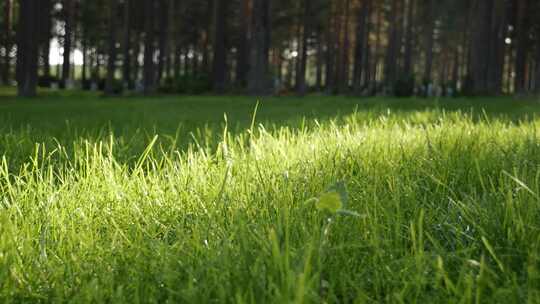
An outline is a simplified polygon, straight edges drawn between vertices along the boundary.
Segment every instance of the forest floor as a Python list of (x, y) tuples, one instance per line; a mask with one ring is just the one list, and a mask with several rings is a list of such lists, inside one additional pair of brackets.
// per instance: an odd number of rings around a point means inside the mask
[(439, 100), (330, 97), (324, 96), (269, 98), (233, 97), (153, 97), (100, 98), (92, 94), (47, 94), (37, 99), (17, 100), (8, 94), (0, 98), (0, 302), (5, 303), (35, 302), (126, 303), (184, 302), (189, 303), (361, 303), (365, 302), (428, 303), (540, 303), (540, 102), (535, 99), (488, 98)]

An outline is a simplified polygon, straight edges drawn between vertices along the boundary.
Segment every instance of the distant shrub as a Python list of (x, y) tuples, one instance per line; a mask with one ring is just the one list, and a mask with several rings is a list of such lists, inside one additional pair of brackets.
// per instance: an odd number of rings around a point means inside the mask
[(414, 95), (415, 85), (415, 78), (413, 74), (405, 75), (400, 75), (400, 77), (394, 82), (393, 89), (394, 95), (397, 97), (409, 97)]
[(56, 83), (60, 80), (54, 76), (48, 75), (50, 76), (39, 76), (38, 81), (38, 86), (41, 87), (45, 88), (49, 88), (53, 85), (52, 84), (56, 82)]
[(162, 83), (159, 88), (159, 92), (163, 93), (172, 94), (202, 94), (211, 91), (212, 87), (210, 79), (207, 75), (187, 75), (176, 78), (166, 78)]
[[(122, 81), (117, 79), (114, 79), (112, 83), (112, 93), (116, 95), (118, 95), (122, 93), (124, 89), (124, 85)], [(104, 91), (106, 86), (106, 82), (104, 79), (104, 84), (103, 89)]]
[(82, 90), (86, 90), (87, 91), (91, 90), (92, 86), (92, 81), (87, 79), (83, 81), (81, 81), (81, 86)]

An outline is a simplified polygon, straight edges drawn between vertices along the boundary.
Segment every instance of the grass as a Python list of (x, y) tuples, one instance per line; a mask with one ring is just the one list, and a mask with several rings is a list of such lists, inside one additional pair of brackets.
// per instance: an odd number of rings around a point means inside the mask
[[(538, 133), (540, 106), (536, 100), (490, 99), (425, 100), (357, 99), (343, 97), (267, 98), (261, 101), (254, 119), (255, 99), (246, 97), (173, 97), (105, 99), (90, 95), (47, 95), (35, 100), (16, 100), (9, 96), (0, 98), (0, 299), (4, 303), (36, 302), (191, 303), (381, 303), (540, 303), (540, 142)], [(327, 197), (328, 189), (341, 180), (347, 185), (348, 209), (360, 216), (349, 216), (318, 209), (313, 198)]]

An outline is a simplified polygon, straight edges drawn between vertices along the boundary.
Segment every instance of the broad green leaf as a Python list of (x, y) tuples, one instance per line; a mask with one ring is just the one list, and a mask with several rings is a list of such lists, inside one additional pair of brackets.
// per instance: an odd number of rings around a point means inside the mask
[(330, 191), (322, 195), (319, 199), (317, 204), (317, 208), (320, 210), (327, 210), (333, 213), (335, 213), (343, 207), (343, 204), (341, 196), (338, 192), (334, 191)]

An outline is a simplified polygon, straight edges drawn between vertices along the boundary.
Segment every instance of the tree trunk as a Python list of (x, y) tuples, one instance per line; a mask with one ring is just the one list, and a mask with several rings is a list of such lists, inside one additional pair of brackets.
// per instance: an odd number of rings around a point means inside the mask
[(304, 0), (304, 5), (303, 28), (302, 41), (301, 50), (299, 55), (300, 57), (299, 73), (297, 78), (298, 80), (297, 86), (298, 94), (302, 96), (306, 94), (306, 78), (307, 60), (308, 38), (311, 31), (311, 26), (310, 17), (311, 13), (310, 2), (312, 0)]
[(3, 26), (4, 24), (2, 39), (2, 44), (4, 47), (4, 51), (2, 63), (3, 64), (1, 74), (1, 78), (3, 83), (5, 84), (9, 83), (10, 72), (11, 68), (11, 59), (10, 55), (12, 48), (12, 30), (13, 4), (13, 0), (4, 0), (4, 19)]
[(356, 36), (356, 41), (354, 62), (353, 83), (353, 90), (355, 95), (360, 95), (362, 90), (362, 76), (365, 68), (364, 64), (365, 62), (364, 58), (367, 52), (369, 52), (369, 47), (367, 43), (369, 34), (368, 27), (369, 5), (367, 1), (364, 1), (360, 9), (357, 17)]
[(408, 77), (413, 75), (412, 65), (413, 59), (412, 60), (413, 48), (413, 44), (414, 36), (413, 34), (414, 20), (415, 0), (409, 0), (407, 8), (407, 25), (405, 43), (404, 66), (403, 73)]
[(40, 4), (40, 0), (19, 0), (19, 25), (17, 33), (18, 40), (17, 47), (17, 72), (18, 96), (23, 97), (32, 97), (36, 95), (38, 68), (39, 20)]
[(46, 78), (50, 78), (50, 65), (49, 61), (50, 51), (50, 43), (52, 36), (52, 18), (51, 14), (52, 8), (52, 0), (43, 0), (40, 4), (43, 12), (40, 16), (40, 31), (41, 29), (40, 40), (41, 56), (43, 63), (43, 74)]
[(505, 38), (507, 37), (508, 21), (505, 0), (495, 0), (493, 8), (493, 27), (492, 49), (490, 68), (490, 72), (489, 87), (490, 91), (497, 95), (502, 93), (502, 80), (504, 72), (505, 44)]
[(141, 46), (142, 46), (140, 42), (143, 41), (143, 37), (142, 33), (140, 33), (136, 35), (133, 54), (131, 61), (132, 67), (132, 72), (131, 77), (134, 87), (136, 87), (135, 84), (137, 84), (140, 78), (140, 71), (141, 65), (139, 61), (139, 59), (141, 52)]
[(516, 0), (517, 8), (517, 22), (516, 26), (517, 40), (516, 52), (515, 65), (515, 72), (514, 87), (515, 93), (521, 94), (525, 93), (526, 89), (526, 69), (527, 57), (528, 35), (527, 9), (527, 0)]
[(345, 0), (344, 15), (344, 21), (343, 28), (344, 26), (343, 35), (343, 39), (342, 52), (340, 56), (341, 63), (339, 69), (340, 71), (338, 76), (339, 82), (339, 86), (340, 92), (347, 92), (349, 89), (349, 72), (350, 50), (350, 4), (351, 0)]
[(376, 94), (378, 90), (377, 85), (380, 79), (378, 69), (379, 71), (379, 65), (381, 54), (380, 56), (381, 40), (381, 36), (383, 20), (383, 16), (382, 11), (380, 7), (378, 7), (376, 15), (377, 27), (375, 37), (374, 55), (372, 69), (372, 77), (371, 77), (373, 85), (371, 89), (371, 94)]
[(540, 47), (537, 47), (536, 50), (536, 70), (534, 78), (534, 92), (538, 95), (540, 95)]
[(245, 86), (247, 82), (247, 76), (249, 68), (249, 52), (250, 54), (248, 37), (249, 29), (250, 12), (249, 11), (249, 0), (242, 0), (242, 11), (240, 23), (240, 33), (238, 43), (236, 74), (236, 80), (237, 84), (241, 86)]
[(398, 15), (397, 17), (398, 9), (398, 0), (392, 0), (392, 3), (389, 21), (391, 25), (388, 30), (388, 34), (389, 40), (387, 49), (386, 54), (385, 65), (384, 70), (386, 86), (392, 86), (396, 79), (397, 73), (397, 57), (399, 49), (398, 34)]
[(83, 87), (87, 81), (88, 58), (87, 42), (84, 34), (83, 33), (82, 44), (82, 58), (83, 62), (82, 63), (82, 74), (81, 72)]
[(132, 88), (131, 81), (131, 56), (130, 52), (131, 48), (131, 0), (124, 0), (124, 9), (123, 13), (124, 23), (123, 36), (124, 34), (123, 49), (123, 64), (122, 68), (124, 86), (128, 88)]
[(322, 33), (320, 30), (317, 34), (317, 42), (316, 73), (316, 86), (317, 90), (321, 90), (323, 86), (323, 69), (324, 53), (323, 48)]
[(227, 40), (227, 14), (228, 8), (227, 1), (219, 0), (214, 4), (214, 41), (213, 52), (214, 50), (213, 59), (213, 87), (216, 93), (222, 93), (226, 90), (227, 72), (227, 50), (226, 46)]
[(109, 5), (109, 31), (108, 52), (107, 73), (107, 77), (105, 87), (105, 95), (114, 95), (114, 86), (116, 67), (116, 57), (117, 53), (116, 48), (116, 10), (118, 5), (117, 0), (110, 0)]
[(427, 4), (427, 8), (428, 16), (427, 24), (425, 35), (426, 35), (425, 40), (425, 61), (423, 77), (423, 83), (426, 85), (430, 84), (432, 81), (433, 57), (434, 50), (434, 32), (435, 24), (434, 9), (433, 0), (428, 0)]
[(147, 95), (154, 93), (155, 89), (155, 79), (156, 81), (154, 55), (155, 51), (154, 40), (154, 23), (155, 7), (153, 1), (145, 1), (145, 35), (144, 56), (143, 79), (143, 86), (144, 94)]
[(70, 61), (72, 45), (73, 25), (73, 19), (74, 7), (73, 9), (74, 0), (63, 0), (63, 11), (65, 24), (64, 45), (63, 61), (62, 70), (62, 88), (65, 88), (70, 77), (70, 73), (71, 63)]
[[(214, 12), (215, 0), (206, 0), (207, 4), (207, 14), (208, 20), (207, 18), (206, 26), (204, 29), (205, 34), (204, 34), (201, 47), (202, 49), (202, 59), (201, 66), (202, 74), (210, 76), (212, 71), (210, 69), (214, 66), (211, 66), (210, 55), (210, 37), (212, 30), (212, 24)], [(217, 0), (217, 2), (221, 2), (225, 0)], [(229, 0), (224, 2), (228, 2), (231, 0)]]
[(169, 29), (168, 11), (170, 7), (170, 0), (160, 0), (159, 3), (160, 20), (159, 41), (159, 55), (156, 81), (158, 85), (162, 78), (164, 72), (165, 64), (166, 59), (168, 55), (167, 54), (168, 45), (167, 41)]
[(252, 22), (253, 32), (251, 44), (250, 68), (248, 84), (248, 90), (251, 95), (265, 95), (270, 93), (271, 84), (268, 73), (269, 71), (269, 53), (271, 29), (270, 18), (270, 0), (253, 0), (253, 17)]
[(474, 12), (473, 23), (473, 32), (471, 36), (471, 55), (470, 62), (471, 74), (469, 77), (469, 81), (473, 81), (468, 86), (472, 91), (473, 94), (484, 94), (488, 93), (488, 80), (490, 45), (491, 11), (492, 0), (477, 0), (473, 7)]
[(326, 56), (326, 69), (325, 73), (326, 85), (326, 89), (328, 94), (333, 94), (335, 90), (335, 77), (334, 77), (336, 69), (335, 55), (334, 53), (337, 40), (338, 33), (336, 24), (338, 24), (333, 12), (334, 9), (332, 3), (329, 5), (331, 6), (328, 18), (329, 18), (329, 24), (328, 28), (326, 32), (326, 41), (327, 45)]

